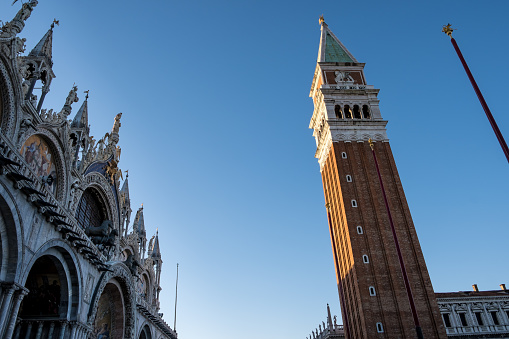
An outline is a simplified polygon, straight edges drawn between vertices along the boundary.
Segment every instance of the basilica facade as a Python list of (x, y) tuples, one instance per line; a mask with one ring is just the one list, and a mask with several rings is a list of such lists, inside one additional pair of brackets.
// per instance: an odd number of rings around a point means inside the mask
[(119, 165), (121, 151), (119, 141), (122, 114), (112, 115), (113, 128), (101, 138), (95, 139), (89, 135), (88, 112), (88, 92), (80, 104), (77, 86), (72, 86), (60, 110), (43, 109), (43, 103), (54, 78), (52, 55), (53, 24), (31, 51), (25, 52), (25, 39), (19, 36), (37, 4), (37, 0), (24, 3), (13, 19), (4, 23), (0, 33), (0, 338), (95, 338), (99, 339), (122, 338), (177, 338), (177, 333), (165, 323), (159, 310), (160, 279), (162, 260), (157, 233), (148, 242), (145, 229), (143, 207), (137, 210), (131, 227), (131, 208), (127, 173), (122, 174)]

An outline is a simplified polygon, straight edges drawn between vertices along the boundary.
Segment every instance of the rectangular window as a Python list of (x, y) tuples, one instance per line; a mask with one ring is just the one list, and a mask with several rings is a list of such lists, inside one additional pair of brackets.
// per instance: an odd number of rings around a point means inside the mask
[(450, 316), (449, 314), (445, 313), (446, 314), (442, 314), (445, 326), (446, 327), (451, 327)]
[(466, 314), (464, 313), (459, 313), (459, 315), (462, 326), (468, 326), (468, 324), (466, 318)]
[(476, 312), (474, 313), (476, 318), (476, 319), (479, 326), (483, 326), (484, 325), (483, 322), (482, 316), (481, 312)]
[(493, 312), (490, 312), (494, 325), (498, 325), (500, 324), (498, 319), (497, 312), (495, 311), (491, 311)]

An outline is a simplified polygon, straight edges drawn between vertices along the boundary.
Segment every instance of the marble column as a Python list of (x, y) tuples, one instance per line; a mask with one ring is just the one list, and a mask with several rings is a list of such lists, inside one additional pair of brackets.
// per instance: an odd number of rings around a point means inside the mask
[(44, 326), (44, 322), (42, 321), (37, 321), (38, 325), (37, 333), (36, 334), (36, 338), (34, 339), (41, 339), (43, 327)]
[(5, 339), (9, 339), (11, 338), (15, 328), (19, 309), (21, 302), (26, 295), (30, 292), (26, 289), (22, 288), (17, 295), (14, 300), (12, 311), (10, 315), (10, 319), (4, 336)]
[(21, 328), (23, 323), (21, 321), (17, 321), (16, 324), (16, 330), (15, 330), (13, 338), (15, 339), (19, 339), (20, 337)]
[(75, 322), (71, 322), (71, 328), (70, 339), (75, 339), (76, 337), (77, 327), (77, 323)]
[(54, 338), (53, 337), (53, 335), (55, 324), (55, 322), (51, 322), (50, 327), (47, 338), (50, 339)]
[(17, 288), (13, 285), (12, 284), (9, 286), (3, 286), (4, 296), (2, 305), (0, 311), (0, 333), (2, 333), (6, 324), (6, 319), (8, 315), (12, 315), (9, 309), (11, 303), (12, 297), (14, 293)]
[(65, 334), (67, 325), (68, 324), (67, 321), (61, 321), (61, 325), (60, 330), (59, 339), (64, 339)]
[(27, 329), (25, 337), (25, 339), (30, 339), (31, 332), (32, 326), (32, 322), (28, 322)]

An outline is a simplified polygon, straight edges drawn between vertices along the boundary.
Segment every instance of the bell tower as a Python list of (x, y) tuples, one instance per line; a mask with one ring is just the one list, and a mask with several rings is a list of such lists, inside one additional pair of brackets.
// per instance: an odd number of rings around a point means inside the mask
[[(346, 338), (447, 338), (440, 315), (435, 296), (392, 153), (386, 130), (387, 121), (382, 118), (377, 97), (379, 90), (367, 84), (364, 74), (364, 63), (359, 63), (333, 33), (321, 17), (321, 36), (317, 63), (310, 93), (314, 103), (314, 109), (310, 124), (317, 146), (315, 156), (319, 162), (323, 185), (339, 294)], [(380, 177), (385, 188), (382, 192), (375, 160), (375, 155), (378, 162)], [(373, 140), (373, 151), (370, 146), (369, 139)], [(403, 269), (399, 257), (405, 262)], [(402, 255), (398, 256), (397, 244)], [(384, 191), (388, 200), (385, 204)], [(388, 210), (393, 217), (390, 221)], [(390, 225), (394, 225), (394, 235)]]

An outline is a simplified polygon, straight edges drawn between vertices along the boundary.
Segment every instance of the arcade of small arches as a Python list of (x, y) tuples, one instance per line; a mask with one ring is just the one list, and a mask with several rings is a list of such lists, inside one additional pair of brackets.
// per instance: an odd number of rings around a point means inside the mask
[(371, 115), (370, 110), (368, 105), (361, 105), (357, 104), (351, 105), (347, 104), (343, 105), (337, 104), (334, 107), (334, 111), (336, 119), (371, 119)]

